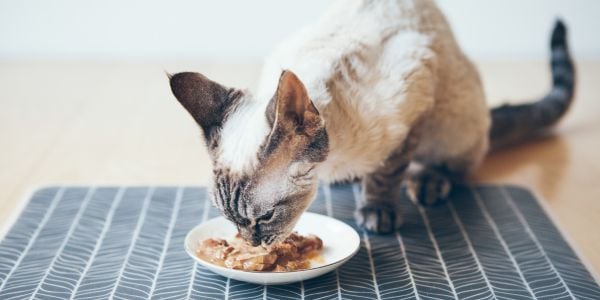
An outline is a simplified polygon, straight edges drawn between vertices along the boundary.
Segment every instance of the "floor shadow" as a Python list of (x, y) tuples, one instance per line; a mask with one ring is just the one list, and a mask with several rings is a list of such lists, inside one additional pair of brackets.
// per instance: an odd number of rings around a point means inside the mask
[(520, 173), (526, 168), (534, 167), (539, 169), (539, 175), (534, 180), (535, 184), (545, 191), (546, 196), (553, 196), (561, 182), (569, 165), (570, 157), (569, 145), (563, 136), (550, 133), (544, 136), (540, 136), (532, 139), (524, 143), (490, 153), (481, 166), (475, 173), (473, 177), (473, 181), (490, 182), (504, 182), (509, 181), (513, 182), (520, 177)]

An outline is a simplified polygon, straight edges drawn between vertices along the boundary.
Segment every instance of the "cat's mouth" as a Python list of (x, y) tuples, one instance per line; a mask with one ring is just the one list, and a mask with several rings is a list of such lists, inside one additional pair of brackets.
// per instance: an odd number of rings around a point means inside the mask
[(253, 247), (262, 246), (266, 248), (272, 245), (282, 241), (286, 239), (292, 232), (292, 230), (281, 232), (269, 233), (267, 234), (256, 231), (256, 229), (250, 230), (242, 228), (238, 228), (238, 232), (241, 237)]
[(281, 234), (271, 234), (263, 236), (257, 238), (253, 236), (252, 238), (248, 239), (246, 239), (249, 243), (250, 244), (255, 247), (260, 246), (267, 248), (284, 240), (291, 234), (291, 231), (284, 234), (280, 233)]
[(292, 233), (291, 231), (284, 234), (275, 234), (269, 235), (263, 239), (261, 243), (259, 244), (266, 248), (270, 248), (271, 246), (279, 243), (285, 240)]

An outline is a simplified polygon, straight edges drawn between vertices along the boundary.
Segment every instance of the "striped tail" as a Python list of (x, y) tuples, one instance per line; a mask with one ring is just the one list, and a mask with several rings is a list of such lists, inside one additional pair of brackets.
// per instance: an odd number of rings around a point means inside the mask
[(551, 37), (551, 66), (553, 85), (549, 93), (540, 100), (535, 102), (517, 105), (504, 105), (491, 109), (492, 122), (490, 137), (492, 149), (496, 149), (516, 143), (541, 132), (557, 123), (567, 111), (572, 102), (575, 88), (575, 68), (570, 56), (567, 41), (567, 28), (561, 20), (557, 20)]

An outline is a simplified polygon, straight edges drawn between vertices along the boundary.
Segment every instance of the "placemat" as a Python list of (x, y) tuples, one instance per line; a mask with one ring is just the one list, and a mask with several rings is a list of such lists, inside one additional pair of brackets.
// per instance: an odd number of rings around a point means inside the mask
[(35, 193), (16, 222), (0, 244), (0, 299), (325, 299), (576, 299), (600, 299), (600, 287), (545, 213), (531, 193), (521, 188), (502, 186), (457, 186), (446, 204), (424, 209), (403, 198), (405, 224), (396, 235), (371, 235), (354, 225), (353, 214), (359, 192), (357, 185), (322, 185), (310, 211), (332, 216), (346, 222), (358, 230), (362, 238), (361, 248), (356, 256), (336, 271), (308, 281), (278, 286), (266, 286), (249, 284), (221, 277), (196, 264), (184, 252), (183, 241), (187, 231), (204, 220), (218, 216), (218, 211), (211, 206), (204, 187), (44, 187)]

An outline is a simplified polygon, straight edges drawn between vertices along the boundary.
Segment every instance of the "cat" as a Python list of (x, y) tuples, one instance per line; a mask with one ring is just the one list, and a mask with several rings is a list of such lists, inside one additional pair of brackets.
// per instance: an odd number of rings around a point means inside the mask
[[(360, 178), (362, 182), (362, 202), (356, 213), (356, 221), (367, 230), (378, 233), (391, 233), (402, 225), (402, 213), (398, 204), (403, 182), (407, 182), (410, 197), (425, 205), (433, 205), (447, 198), (452, 183), (461, 181), (478, 166), (488, 151), (515, 143), (552, 126), (565, 114), (572, 100), (575, 87), (575, 71), (568, 49), (565, 24), (557, 20), (551, 39), (553, 85), (551, 91), (539, 101), (518, 105), (506, 105), (490, 110), (487, 105), (479, 74), (474, 66), (460, 49), (444, 16), (433, 0), (343, 0), (334, 4), (318, 22), (290, 38), (274, 51), (264, 66), (256, 96), (247, 91), (223, 86), (198, 73), (186, 72), (170, 75), (170, 84), (173, 94), (201, 127), (213, 165), (212, 200), (226, 218), (235, 224), (242, 237), (254, 245), (269, 245), (290, 233), (298, 219), (315, 197), (319, 181), (332, 182)], [(406, 172), (410, 163), (421, 165), (417, 172)]]

